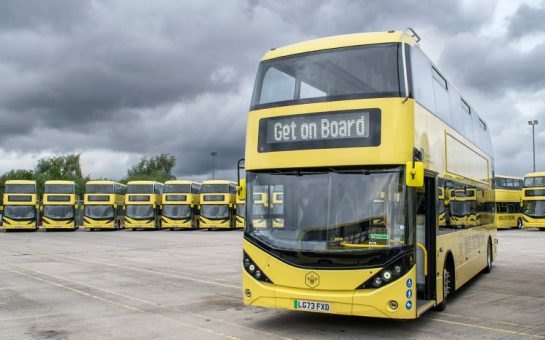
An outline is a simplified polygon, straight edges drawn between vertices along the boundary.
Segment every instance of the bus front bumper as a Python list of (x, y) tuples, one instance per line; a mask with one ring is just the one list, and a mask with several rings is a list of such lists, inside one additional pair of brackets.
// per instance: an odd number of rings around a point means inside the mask
[(193, 224), (193, 220), (192, 218), (184, 219), (174, 219), (168, 218), (163, 216), (161, 225), (162, 229), (190, 229), (194, 228)]
[(156, 225), (155, 220), (138, 220), (126, 219), (125, 222), (125, 228), (132, 229), (157, 229)]
[(54, 229), (65, 229), (70, 230), (77, 229), (78, 227), (75, 222), (74, 220), (69, 220), (65, 221), (61, 220), (54, 220), (48, 219), (44, 217), (43, 221), (42, 222), (42, 228), (47, 230)]
[(6, 230), (37, 230), (38, 228), (35, 220), (25, 221), (13, 220), (6, 217), (4, 217), (2, 223), (2, 228)]
[(88, 230), (95, 229), (106, 229), (110, 230), (116, 229), (116, 226), (113, 220), (93, 220), (86, 217), (84, 219), (84, 228)]
[[(298, 306), (302, 301), (324, 303), (329, 305), (328, 311), (322, 313), (397, 319), (413, 319), (417, 317), (415, 287), (407, 288), (408, 279), (415, 281), (415, 266), (409, 272), (395, 281), (378, 289), (371, 289), (349, 290), (344, 291), (294, 288), (276, 285), (255, 280), (243, 267), (243, 287), (242, 292), (244, 305), (272, 308), (276, 308), (297, 311), (302, 311)], [(398, 307), (392, 310), (391, 306), (394, 300)], [(410, 298), (407, 293), (411, 289)]]
[(201, 216), (199, 225), (202, 229), (206, 228), (223, 229), (230, 229), (231, 227), (231, 220), (229, 219), (217, 219), (219, 220), (213, 219), (209, 219)]

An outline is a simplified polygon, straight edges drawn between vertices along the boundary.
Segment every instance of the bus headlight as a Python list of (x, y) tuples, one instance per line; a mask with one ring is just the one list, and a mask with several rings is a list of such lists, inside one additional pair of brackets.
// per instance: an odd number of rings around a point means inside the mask
[(392, 282), (396, 280), (405, 274), (410, 270), (414, 264), (414, 259), (413, 252), (408, 252), (400, 257), (395, 261), (389, 265), (384, 268), (368, 280), (355, 289), (380, 288), (386, 284)]
[(264, 282), (273, 283), (253, 261), (244, 251), (243, 253), (243, 266), (246, 271), (253, 277), (257, 280)]

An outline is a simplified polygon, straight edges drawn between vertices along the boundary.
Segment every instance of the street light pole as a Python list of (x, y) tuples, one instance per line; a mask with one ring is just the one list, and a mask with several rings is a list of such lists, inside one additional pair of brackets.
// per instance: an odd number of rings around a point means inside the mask
[(528, 123), (531, 127), (532, 125), (532, 137), (533, 155), (533, 172), (536, 172), (536, 168), (535, 151), (535, 125), (538, 125), (538, 120), (534, 120), (532, 121), (528, 121)]
[(218, 153), (214, 151), (215, 152), (211, 152), (212, 159), (213, 163), (213, 179), (215, 179), (215, 158), (218, 154)]

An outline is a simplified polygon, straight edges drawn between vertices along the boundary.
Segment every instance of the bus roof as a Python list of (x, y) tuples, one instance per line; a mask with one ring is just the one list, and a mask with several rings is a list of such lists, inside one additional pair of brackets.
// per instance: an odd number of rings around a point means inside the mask
[(545, 172), (533, 172), (528, 174), (524, 177), (545, 177)]
[(499, 175), (495, 175), (495, 178), (504, 178), (513, 179), (522, 180), (522, 178), (518, 177), (509, 176)]
[(90, 180), (85, 183), (87, 184), (98, 184), (96, 185), (113, 184), (111, 185), (115, 184), (124, 186), (126, 185), (115, 181), (105, 180)]
[(201, 183), (203, 184), (234, 184), (234, 182), (233, 181), (225, 180), (206, 180)]
[(144, 181), (130, 181), (126, 184), (129, 185), (145, 184), (149, 184), (151, 185), (155, 184), (159, 184), (163, 185), (164, 184), (159, 182), (153, 181), (148, 181), (142, 180)]
[(7, 184), (31, 184), (36, 185), (36, 181), (32, 180), (8, 180), (4, 183)]
[(74, 181), (62, 180), (48, 180), (47, 182), (46, 180), (44, 184), (74, 184), (75, 186), (75, 182)]
[[(388, 43), (397, 43), (402, 42), (403, 32), (399, 31), (390, 31), (384, 32), (361, 33), (342, 35), (333, 36), (306, 41), (278, 48), (273, 48), (263, 56), (262, 61), (268, 60), (281, 57), (308, 52), (354, 46), (371, 44)], [(412, 45), (416, 44), (415, 40), (410, 35), (406, 35), (405, 40), (406, 43)]]
[(189, 180), (169, 180), (164, 183), (165, 185), (168, 184), (200, 184), (200, 183), (195, 181)]

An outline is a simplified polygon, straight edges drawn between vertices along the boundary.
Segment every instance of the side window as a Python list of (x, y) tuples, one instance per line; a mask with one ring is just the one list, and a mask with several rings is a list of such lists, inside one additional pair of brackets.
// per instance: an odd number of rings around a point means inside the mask
[(432, 67), (430, 62), (424, 54), (416, 47), (411, 47), (410, 63), (412, 78), (412, 83), (413, 95), (416, 101), (426, 108), (431, 112), (435, 112), (435, 105), (433, 89), (432, 71)]
[(451, 113), (452, 123), (453, 126), (460, 134), (465, 135), (465, 124), (464, 117), (467, 113), (463, 110), (460, 104), (461, 98), (458, 92), (451, 88), (449, 92), (450, 109)]
[(465, 132), (464, 134), (468, 140), (473, 142), (475, 140), (474, 135), (472, 112), (471, 108), (463, 98), (461, 98), (460, 103), (461, 108), (462, 106), (462, 111), (463, 115)]
[(446, 79), (434, 68), (432, 66), (433, 82), (433, 89), (435, 104), (435, 115), (437, 116), (449, 124), (451, 123), (450, 101), (449, 97)]

